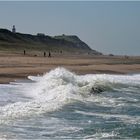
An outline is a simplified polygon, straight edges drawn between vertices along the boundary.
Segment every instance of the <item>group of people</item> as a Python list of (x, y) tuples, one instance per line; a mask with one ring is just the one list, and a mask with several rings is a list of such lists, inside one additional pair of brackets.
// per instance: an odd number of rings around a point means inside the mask
[[(51, 57), (51, 52), (49, 51), (48, 57)], [(44, 52), (44, 57), (46, 57), (46, 52)]]
[[(49, 50), (48, 57), (51, 57), (51, 52)], [(24, 55), (26, 55), (26, 51), (24, 50), (23, 54), (24, 52)], [(46, 52), (44, 52), (44, 57), (46, 57)]]

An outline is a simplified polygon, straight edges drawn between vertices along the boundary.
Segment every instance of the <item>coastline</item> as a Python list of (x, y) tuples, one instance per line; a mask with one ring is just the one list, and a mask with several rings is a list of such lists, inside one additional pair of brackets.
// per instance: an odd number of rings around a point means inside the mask
[(123, 74), (136, 73), (140, 73), (140, 56), (135, 57), (115, 56), (94, 56), (86, 54), (85, 55), (75, 54), (58, 54), (52, 53), (52, 57), (51, 58), (45, 57), (40, 53), (39, 55), (30, 54), (24, 55), (20, 53), (0, 52), (0, 84), (6, 84), (13, 81), (21, 79), (27, 79), (27, 76), (32, 75), (41, 75), (44, 73), (48, 72), (53, 69), (59, 67), (63, 67), (77, 74)]

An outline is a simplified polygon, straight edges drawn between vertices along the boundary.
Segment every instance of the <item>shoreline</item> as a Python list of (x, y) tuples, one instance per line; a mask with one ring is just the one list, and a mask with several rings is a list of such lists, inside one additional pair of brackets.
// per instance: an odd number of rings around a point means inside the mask
[(43, 75), (43, 73), (49, 72), (49, 71), (58, 67), (63, 67), (77, 74), (121, 74), (140, 73), (140, 56), (127, 58), (123, 56), (94, 56), (85, 54), (85, 55), (72, 54), (66, 55), (68, 54), (52, 54), (51, 58), (40, 56), (29, 55), (25, 55), (18, 53), (14, 53), (0, 52), (0, 84), (7, 84), (16, 80), (28, 79), (27, 78), (27, 76), (32, 75), (36, 76), (37, 75)]

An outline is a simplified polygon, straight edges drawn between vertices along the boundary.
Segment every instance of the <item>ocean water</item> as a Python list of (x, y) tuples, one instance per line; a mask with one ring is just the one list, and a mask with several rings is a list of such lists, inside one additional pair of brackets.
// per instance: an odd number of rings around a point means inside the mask
[(42, 76), (29, 76), (27, 80), (13, 82), (9, 84), (0, 84), (0, 139), (3, 140), (15, 139), (19, 140), (20, 139), (85, 139), (89, 140), (96, 139), (140, 139), (140, 74), (122, 75), (94, 74), (81, 75), (77, 75), (63, 68), (57, 68), (47, 73)]

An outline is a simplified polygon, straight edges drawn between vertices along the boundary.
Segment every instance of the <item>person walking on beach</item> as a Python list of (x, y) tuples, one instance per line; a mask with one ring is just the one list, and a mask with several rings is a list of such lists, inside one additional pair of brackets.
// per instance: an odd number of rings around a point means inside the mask
[(48, 57), (51, 57), (51, 52), (49, 50), (49, 54)]
[(25, 56), (26, 52), (24, 49), (24, 54)]
[(44, 52), (44, 57), (46, 57), (46, 52)]

